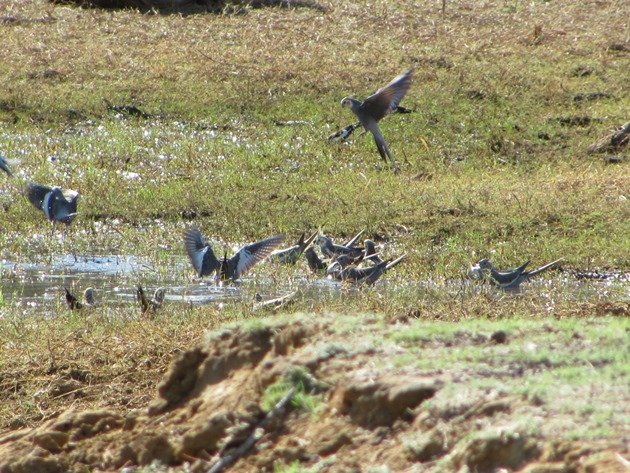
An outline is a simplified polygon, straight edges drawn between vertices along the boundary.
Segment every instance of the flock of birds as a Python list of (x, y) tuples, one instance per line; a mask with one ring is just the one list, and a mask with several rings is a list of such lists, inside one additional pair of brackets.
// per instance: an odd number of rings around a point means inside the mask
[[(293, 246), (278, 250), (284, 239), (280, 234), (246, 245), (229, 258), (226, 251), (221, 259), (217, 258), (211, 246), (203, 237), (199, 229), (191, 227), (185, 230), (183, 237), (185, 250), (196, 273), (200, 277), (215, 275), (224, 280), (237, 280), (259, 262), (268, 259), (281, 264), (296, 264), (303, 255), (313, 273), (323, 274), (332, 279), (356, 285), (370, 285), (375, 283), (381, 276), (404, 260), (407, 254), (384, 260), (380, 258), (373, 241), (366, 239), (361, 247), (357, 244), (362, 232), (343, 244), (337, 244), (318, 231), (306, 238), (304, 233)], [(390, 165), (394, 172), (398, 172), (399, 168), (377, 123), (390, 112), (406, 113), (410, 111), (399, 105), (412, 83), (413, 71), (409, 70), (401, 74), (362, 102), (352, 97), (345, 97), (341, 103), (342, 107), (349, 108), (359, 121), (346, 127), (328, 138), (332, 141), (344, 141), (360, 126), (371, 133), (381, 158)], [(49, 222), (70, 225), (77, 215), (79, 193), (71, 190), (64, 190), (58, 186), (50, 187), (32, 183), (26, 183), (24, 194), (33, 206), (43, 212)], [(532, 271), (526, 271), (529, 261), (517, 268), (506, 271), (498, 271), (488, 259), (482, 259), (469, 268), (468, 275), (474, 279), (485, 279), (504, 289), (516, 289), (523, 282), (540, 273), (557, 265), (562, 260), (557, 260)], [(165, 288), (158, 288), (151, 299), (147, 297), (142, 287), (138, 286), (136, 292), (143, 313), (153, 313), (161, 306), (165, 296)], [(81, 302), (67, 288), (63, 287), (67, 304), (70, 309), (80, 309), (94, 305), (94, 292), (92, 288), (86, 289)], [(0, 155), (0, 168), (9, 176), (13, 175), (8, 161)], [(314, 244), (320, 248), (321, 258), (314, 249)]]

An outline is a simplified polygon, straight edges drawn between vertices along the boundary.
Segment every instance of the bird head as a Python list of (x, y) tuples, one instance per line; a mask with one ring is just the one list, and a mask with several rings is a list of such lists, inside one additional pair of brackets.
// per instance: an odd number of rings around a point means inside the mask
[(344, 108), (346, 108), (353, 109), (357, 101), (351, 97), (345, 97), (341, 102), (341, 106)]
[(488, 271), (492, 269), (494, 267), (493, 266), (489, 259), (485, 258), (479, 260), (476, 265), (479, 269)]
[(87, 287), (89, 288), (86, 288), (83, 295), (84, 301), (87, 305), (93, 305), (94, 303), (94, 289), (91, 287)]
[(164, 301), (165, 295), (165, 288), (161, 287), (157, 289), (156, 288), (153, 299), (156, 303), (160, 304)]

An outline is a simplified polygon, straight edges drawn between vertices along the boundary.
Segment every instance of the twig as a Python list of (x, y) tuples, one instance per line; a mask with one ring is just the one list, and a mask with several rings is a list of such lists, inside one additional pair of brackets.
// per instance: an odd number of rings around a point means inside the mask
[(263, 420), (256, 426), (248, 438), (237, 448), (233, 450), (227, 455), (219, 459), (206, 473), (217, 473), (221, 472), (247, 453), (263, 435), (265, 429), (274, 419), (282, 414), (286, 406), (292, 399), (296, 392), (296, 388), (292, 387), (289, 391), (267, 414)]

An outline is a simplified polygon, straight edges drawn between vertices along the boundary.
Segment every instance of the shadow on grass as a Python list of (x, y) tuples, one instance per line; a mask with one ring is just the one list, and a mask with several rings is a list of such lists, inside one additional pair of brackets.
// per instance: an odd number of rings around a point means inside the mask
[(325, 12), (329, 9), (314, 0), (237, 0), (231, 1), (227, 0), (48, 0), (52, 3), (61, 4), (71, 4), (86, 8), (121, 9), (137, 9), (144, 13), (152, 11), (162, 14), (182, 14), (187, 15), (205, 13), (243, 13), (245, 8), (261, 8), (268, 7), (291, 8), (307, 8)]

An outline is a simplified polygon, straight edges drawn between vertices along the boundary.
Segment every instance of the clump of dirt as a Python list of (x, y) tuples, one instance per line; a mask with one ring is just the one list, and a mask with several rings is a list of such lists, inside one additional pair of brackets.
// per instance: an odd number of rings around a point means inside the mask
[[(68, 411), (32, 429), (15, 430), (0, 437), (0, 473), (106, 471), (158, 463), (197, 472), (207, 472), (218, 459), (240, 452), (230, 471), (272, 471), (280, 465), (299, 462), (323, 472), (364, 471), (368, 466), (385, 465), (393, 471), (404, 471), (419, 463), (425, 471), (562, 471), (620, 471), (625, 452), (617, 445), (606, 443), (595, 444), (555, 443), (515, 425), (515, 419), (538, 406), (524, 399), (493, 393), (474, 399), (449, 395), (443, 387), (461, 373), (435, 373), (429, 376), (411, 368), (396, 369), (389, 361), (388, 347), (366, 347), (363, 333), (337, 332), (324, 320), (283, 322), (250, 330), (227, 329), (175, 357), (157, 390), (155, 397), (144, 409), (124, 412), (110, 410)], [(270, 394), (281, 382), (294, 387), (293, 406), (269, 422), (264, 422)], [(239, 448), (251, 440), (252, 449)], [(432, 403), (441, 396), (449, 402)]]

